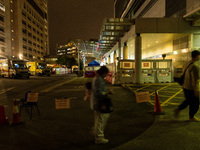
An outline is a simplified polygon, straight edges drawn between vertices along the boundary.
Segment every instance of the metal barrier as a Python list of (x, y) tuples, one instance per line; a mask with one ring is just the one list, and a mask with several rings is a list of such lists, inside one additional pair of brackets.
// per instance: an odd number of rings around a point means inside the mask
[(143, 83), (155, 83), (155, 77), (154, 64), (154, 60), (142, 60), (142, 63), (141, 68), (142, 66), (141, 81)]
[(106, 80), (112, 84), (116, 84), (115, 83), (116, 78), (115, 80), (116, 74), (115, 76), (116, 72), (116, 64), (114, 63), (109, 63), (111, 64), (107, 64), (106, 66), (109, 70), (109, 72), (107, 76), (106, 75)]
[[(142, 70), (141, 75), (141, 82), (144, 83), (164, 83), (171, 82), (172, 80), (172, 62), (171, 58), (170, 60), (165, 59), (167, 60), (142, 60), (141, 65)], [(120, 65), (119, 70), (115, 73), (116, 75), (115, 80), (116, 78), (115, 83), (134, 83), (135, 81), (135, 60), (119, 60)]]
[(120, 71), (121, 79), (121, 83), (134, 83), (134, 80), (135, 76), (133, 75), (135, 75), (133, 70), (122, 70)]
[(147, 69), (149, 70), (143, 69), (142, 72), (141, 82), (144, 83), (155, 83), (155, 71), (152, 70), (154, 69)]
[(156, 67), (157, 73), (156, 78), (156, 82), (161, 83), (170, 83), (172, 80), (172, 68), (171, 70), (172, 66), (172, 61), (170, 60), (164, 60), (160, 61), (156, 61)]
[(101, 67), (99, 66), (85, 66), (84, 78), (85, 77), (94, 77), (96, 75), (96, 71)]
[(135, 64), (134, 60), (120, 60), (120, 67), (118, 71), (118, 77), (119, 83), (134, 83), (135, 77), (135, 70), (134, 72), (135, 68)]

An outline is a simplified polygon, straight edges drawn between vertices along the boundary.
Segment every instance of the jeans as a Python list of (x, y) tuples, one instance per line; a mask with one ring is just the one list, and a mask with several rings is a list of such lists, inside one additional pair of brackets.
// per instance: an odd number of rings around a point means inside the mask
[(193, 90), (183, 89), (185, 97), (185, 99), (179, 106), (179, 110), (183, 110), (184, 109), (188, 106), (189, 106), (189, 117), (191, 118), (195, 117), (194, 116), (197, 112), (199, 108), (199, 97), (195, 97), (194, 95), (194, 91)]
[(104, 130), (108, 120), (110, 116), (110, 113), (101, 113), (96, 111), (95, 114), (95, 124), (94, 129), (95, 139), (104, 138)]

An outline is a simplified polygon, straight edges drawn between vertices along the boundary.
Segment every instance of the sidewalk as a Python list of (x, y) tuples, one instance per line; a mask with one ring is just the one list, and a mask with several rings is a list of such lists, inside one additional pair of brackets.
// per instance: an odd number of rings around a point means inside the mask
[[(173, 110), (178, 107), (177, 106), (171, 105), (166, 105), (168, 106), (163, 106), (162, 109), (165, 113), (165, 115), (160, 115), (156, 116), (156, 119), (152, 126), (150, 127), (143, 133), (134, 139), (116, 148), (113, 149), (116, 150), (196, 150), (200, 149), (200, 122), (192, 122), (188, 121), (189, 117), (188, 113), (189, 109), (188, 108), (182, 111), (181, 110), (180, 117), (177, 119), (174, 118)], [(200, 114), (199, 112), (195, 115), (199, 118), (200, 118)], [(178, 102), (180, 103), (183, 101), (181, 100)]]

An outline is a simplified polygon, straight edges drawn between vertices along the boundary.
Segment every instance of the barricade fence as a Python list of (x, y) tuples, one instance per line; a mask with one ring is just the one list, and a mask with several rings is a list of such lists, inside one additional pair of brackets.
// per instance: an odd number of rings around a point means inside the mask
[[(144, 83), (168, 83), (172, 82), (172, 60), (170, 59), (162, 60), (142, 60), (141, 65), (141, 82)], [(120, 64), (118, 71), (116, 68), (116, 64), (114, 63), (109, 64), (105, 65), (109, 68), (110, 71), (107, 77), (106, 76), (107, 81), (113, 84), (133, 83), (135, 83), (135, 60), (119, 60), (119, 64)]]

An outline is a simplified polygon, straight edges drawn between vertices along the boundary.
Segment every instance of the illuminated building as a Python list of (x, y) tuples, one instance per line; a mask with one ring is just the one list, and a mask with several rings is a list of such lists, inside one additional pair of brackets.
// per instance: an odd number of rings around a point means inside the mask
[(48, 41), (49, 43), (48, 36), (48, 28), (47, 5), (47, 0), (0, 0), (0, 40), (1, 38), (0, 47), (0, 58), (18, 58), (26, 60), (32, 60), (36, 59), (41, 61), (45, 55), (49, 54)]
[[(109, 63), (117, 62), (117, 60), (128, 59), (134, 59), (137, 64), (140, 64), (142, 59), (163, 59), (162, 55), (166, 55), (165, 59), (172, 59), (173, 68), (171, 69), (175, 75), (178, 70), (183, 67), (184, 62), (190, 59), (190, 52), (195, 49), (200, 50), (200, 28), (200, 18), (199, 20), (200, 12), (200, 1), (196, 0), (125, 0), (114, 0), (114, 10), (115, 18), (108, 18), (104, 20), (101, 31), (99, 41), (100, 46), (99, 50), (104, 53), (104, 62)], [(138, 79), (139, 79), (141, 75), (141, 68), (136, 65), (137, 74), (136, 75)], [(135, 82), (140, 84), (139, 80)]]

